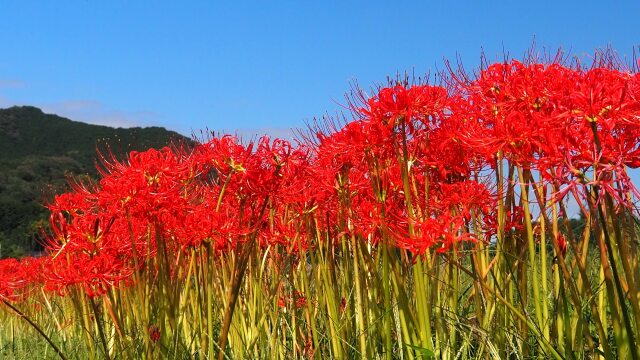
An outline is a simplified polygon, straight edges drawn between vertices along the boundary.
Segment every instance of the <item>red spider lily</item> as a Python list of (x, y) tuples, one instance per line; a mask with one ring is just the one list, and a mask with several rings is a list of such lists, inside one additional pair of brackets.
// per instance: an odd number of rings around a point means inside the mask
[(560, 233), (556, 236), (555, 241), (563, 257), (566, 255), (567, 249), (567, 241), (564, 235)]
[[(635, 166), (638, 162), (639, 110), (637, 76), (620, 71), (610, 63), (597, 63), (592, 69), (569, 68), (557, 63), (545, 64), (537, 63), (524, 64), (514, 61), (510, 63), (492, 64), (468, 88), (468, 93), (478, 120), (484, 127), (476, 132), (478, 136), (471, 135), (465, 140), (488, 158), (500, 151), (510, 160), (522, 166), (538, 168), (546, 180), (552, 179), (561, 183), (585, 183), (584, 174), (591, 170), (595, 171), (591, 183), (605, 181), (615, 173), (624, 173), (625, 165)], [(616, 196), (611, 187), (604, 187), (607, 193)], [(630, 191), (637, 192), (633, 186)]]
[(48, 240), (47, 248), (50, 256), (44, 263), (44, 275), (46, 288), (63, 294), (68, 286), (82, 285), (90, 296), (95, 296), (104, 293), (108, 288), (128, 279), (134, 268), (131, 261), (130, 244), (123, 241), (123, 238), (128, 239), (128, 235), (119, 231), (126, 228), (122, 219), (111, 218), (107, 220), (97, 214), (87, 213), (67, 220), (62, 213), (57, 213), (57, 217), (52, 217), (52, 229), (62, 229), (53, 232), (59, 237)]
[[(411, 159), (418, 175), (428, 175), (433, 183), (459, 181), (468, 178), (473, 170), (480, 169), (483, 165), (483, 155), (474, 147), (469, 145), (467, 138), (471, 136), (476, 136), (479, 126), (477, 122), (467, 119), (462, 111), (455, 110), (450, 116), (440, 122), (439, 126), (428, 131), (417, 132), (409, 144)], [(456, 102), (457, 109), (462, 102), (459, 98)]]
[(316, 350), (314, 346), (313, 339), (312, 337), (307, 337), (305, 341), (304, 342), (304, 347), (302, 350), (302, 354), (308, 359), (314, 359), (315, 357), (315, 352)]
[[(319, 134), (317, 145), (295, 146), (284, 140), (263, 138), (245, 145), (233, 136), (215, 137), (191, 149), (170, 147), (132, 153), (122, 162), (107, 154), (102, 156), (101, 179), (98, 183), (75, 183), (69, 193), (57, 196), (50, 206), (51, 233), (46, 245), (49, 257), (44, 263), (46, 288), (64, 293), (69, 286), (81, 286), (92, 296), (101, 295), (111, 287), (131, 281), (129, 276), (148, 264), (134, 264), (134, 254), (157, 255), (156, 237), (166, 240), (168, 250), (206, 245), (219, 252), (234, 251), (249, 240), (262, 247), (272, 246), (289, 255), (296, 255), (327, 239), (335, 243), (350, 237), (375, 245), (384, 238), (393, 245), (420, 254), (432, 249), (447, 251), (466, 241), (474, 241), (483, 232), (487, 241), (497, 232), (496, 196), (482, 171), (496, 170), (498, 155), (512, 164), (538, 174), (557, 189), (552, 198), (560, 202), (568, 192), (577, 197), (588, 195), (588, 187), (596, 186), (617, 203), (629, 207), (629, 195), (640, 196), (627, 174), (627, 167), (640, 168), (640, 76), (616, 68), (613, 62), (598, 62), (590, 68), (564, 65), (558, 61), (540, 62), (531, 59), (493, 64), (480, 71), (476, 79), (450, 87), (394, 83), (366, 99), (361, 91), (350, 107), (356, 119), (330, 134)], [(522, 231), (523, 209), (511, 205), (506, 214), (505, 231)], [(8, 275), (0, 290), (5, 297), (22, 291), (21, 282)], [(483, 221), (472, 221), (478, 215)]]
[[(425, 182), (430, 178), (433, 194), (439, 194), (438, 185), (442, 180), (452, 182), (463, 180), (469, 175), (472, 168), (473, 156), (464, 153), (470, 148), (453, 135), (454, 129), (462, 128), (462, 117), (454, 117), (455, 102), (463, 99), (450, 97), (444, 88), (418, 85), (409, 87), (400, 85), (383, 88), (371, 99), (362, 101), (365, 107), (352, 106), (353, 110), (361, 116), (361, 120), (352, 122), (331, 136), (321, 136), (316, 161), (324, 166), (318, 170), (321, 189), (332, 189), (324, 199), (331, 201), (330, 209), (348, 206), (350, 210), (341, 215), (350, 227), (344, 231), (375, 244), (385, 235), (401, 238), (401, 246), (407, 248), (412, 246), (402, 241), (409, 239), (417, 243), (412, 249), (422, 253), (436, 242), (418, 240), (418, 236), (399, 236), (394, 233), (407, 233), (407, 224), (423, 220), (408, 219), (407, 206), (436, 210), (452, 210), (453, 204), (440, 203), (441, 197), (431, 196), (430, 204), (406, 203), (404, 180), (414, 181), (418, 199), (429, 198), (423, 192)], [(456, 205), (468, 218), (471, 202), (466, 207), (461, 200)], [(403, 174), (401, 158), (409, 164), (407, 172)], [(456, 243), (453, 239), (437, 238), (445, 243)], [(430, 218), (431, 214), (423, 214), (421, 218)], [(440, 247), (448, 250), (450, 244)], [(338, 215), (328, 210), (327, 214)], [(406, 224), (402, 229), (398, 224)]]
[(174, 152), (170, 148), (166, 147), (160, 150), (151, 149), (144, 152), (131, 152), (127, 164), (118, 163), (109, 165), (100, 183), (100, 190), (98, 200), (101, 207), (113, 212), (126, 212), (133, 216), (151, 217), (158, 216), (163, 213), (180, 211), (181, 207), (186, 206), (187, 201), (184, 190), (185, 184), (189, 179), (190, 174), (185, 164), (181, 163)]
[[(49, 289), (64, 293), (69, 286), (81, 285), (90, 296), (101, 295), (111, 287), (127, 281), (135, 269), (135, 254), (155, 256), (156, 235), (168, 238), (184, 221), (185, 214), (193, 199), (190, 195), (198, 193), (188, 188), (190, 171), (170, 148), (165, 148), (159, 151), (152, 149), (141, 153), (133, 152), (129, 155), (127, 162), (105, 161), (100, 183), (92, 188), (78, 186), (76, 192), (66, 196), (58, 197), (50, 207), (52, 211), (51, 222), (52, 234), (46, 246), (51, 258), (47, 261), (46, 284)], [(145, 266), (141, 261), (137, 266)]]
[(299, 291), (296, 291), (295, 296), (295, 305), (297, 309), (299, 309), (307, 306), (307, 300), (303, 293)]
[(112, 286), (116, 286), (123, 281), (127, 281), (134, 269), (131, 259), (130, 244), (122, 240), (129, 238), (122, 230), (127, 229), (123, 219), (111, 218), (107, 221), (100, 215), (89, 213), (74, 217), (69, 221), (59, 212), (58, 217), (52, 223), (53, 229), (62, 227), (63, 231), (54, 231), (54, 234), (63, 234), (58, 238), (50, 239), (47, 248), (50, 256), (44, 264), (45, 270), (44, 275), (46, 288), (62, 294), (66, 293), (66, 288), (77, 284), (83, 286), (90, 296), (95, 296), (103, 294)]
[(191, 163), (195, 172), (207, 174), (211, 169), (215, 169), (216, 173), (216, 177), (220, 177), (224, 181), (229, 174), (236, 172), (243, 172), (245, 169), (244, 165), (248, 158), (252, 152), (253, 143), (249, 143), (247, 146), (243, 146), (236, 137), (228, 135), (219, 138), (215, 137), (203, 144), (196, 146), (191, 155)]
[(440, 117), (446, 109), (448, 98), (447, 90), (441, 87), (424, 85), (416, 85), (408, 87), (400, 85), (391, 87), (383, 88), (373, 97), (367, 100), (367, 106), (360, 109), (360, 112), (369, 120), (375, 123), (379, 122), (386, 127), (392, 128), (396, 126), (399, 121), (403, 120), (407, 125), (410, 133), (414, 132), (414, 120), (429, 125), (436, 118)]
[(340, 301), (339, 311), (341, 315), (345, 310), (347, 305), (347, 302), (345, 298), (343, 296)]
[[(505, 217), (504, 230), (505, 232), (520, 233), (524, 228), (524, 209), (520, 206), (514, 206), (514, 207), (506, 211)], [(498, 230), (497, 208), (493, 206), (491, 211), (483, 216), (484, 225), (483, 227), (485, 238), (485, 242), (490, 242), (492, 236), (497, 234)]]
[(32, 288), (42, 282), (41, 273), (42, 275), (42, 262), (44, 258), (25, 257), (19, 260), (10, 258), (0, 260), (0, 298), (10, 301), (20, 301), (28, 296)]
[(159, 327), (156, 325), (152, 324), (151, 326), (150, 324), (148, 331), (150, 340), (155, 343), (156, 342), (160, 339), (161, 333)]
[(477, 80), (468, 85), (468, 96), (473, 106), (470, 110), (482, 127), (477, 134), (471, 134), (466, 140), (489, 159), (500, 151), (511, 160), (518, 164), (526, 166), (536, 162), (537, 157), (549, 153), (554, 154), (559, 150), (558, 145), (566, 125), (556, 119), (563, 108), (559, 108), (556, 100), (565, 98), (568, 87), (572, 87), (575, 80), (574, 72), (555, 63), (547, 65), (537, 63), (527, 64), (514, 61), (508, 63), (496, 63), (481, 72)]
[(445, 252), (450, 249), (456, 247), (460, 242), (476, 242), (476, 236), (468, 232), (465, 227), (465, 222), (462, 216), (453, 216), (447, 213), (435, 217), (426, 219), (422, 221), (414, 221), (413, 224), (415, 231), (415, 235), (413, 236), (406, 234), (397, 236), (396, 243), (399, 247), (409, 250), (416, 254), (422, 254), (430, 248), (435, 246), (438, 252)]
[(294, 216), (290, 219), (283, 221), (280, 214), (274, 217), (274, 218), (269, 225), (265, 224), (265, 226), (260, 233), (259, 238), (259, 245), (264, 248), (270, 245), (278, 244), (284, 246), (288, 253), (305, 250), (310, 246), (310, 242), (303, 227), (305, 223), (301, 216)]
[(230, 245), (235, 243), (235, 238), (239, 233), (247, 231), (239, 227), (238, 220), (240, 216), (240, 208), (237, 206), (224, 206), (218, 209), (217, 202), (220, 195), (220, 188), (208, 187), (204, 186), (200, 191), (198, 196), (200, 200), (186, 208), (182, 222), (178, 224), (173, 225), (170, 230), (182, 246), (195, 247), (201, 246), (204, 243), (209, 243), (217, 250), (227, 249)]
[(506, 212), (506, 217), (505, 228), (509, 231), (517, 232), (521, 231), (524, 227), (524, 209), (520, 206), (515, 206)]
[(493, 199), (485, 185), (472, 180), (466, 180), (449, 184), (445, 183), (439, 184), (439, 191), (432, 197), (432, 201), (438, 203), (433, 205), (437, 205), (443, 209), (448, 209), (454, 211), (462, 216), (468, 221), (470, 220), (472, 211), (476, 211), (479, 214), (487, 214), (490, 210), (489, 205), (493, 203)]
[(124, 258), (117, 254), (101, 254), (101, 256), (92, 257), (84, 256), (80, 254), (74, 254), (61, 260), (52, 259), (44, 264), (46, 272), (46, 278), (45, 282), (47, 290), (55, 291), (61, 295), (65, 295), (68, 288), (75, 285), (81, 285), (86, 292), (88, 296), (93, 297), (103, 295), (112, 287), (117, 287), (123, 282), (127, 283), (134, 269), (126, 267), (129, 258)]

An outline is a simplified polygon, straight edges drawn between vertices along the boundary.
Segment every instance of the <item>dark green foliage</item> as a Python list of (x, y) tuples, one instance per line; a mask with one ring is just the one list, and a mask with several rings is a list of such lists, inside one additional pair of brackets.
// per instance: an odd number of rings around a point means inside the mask
[(81, 123), (57, 116), (43, 113), (39, 108), (25, 106), (0, 109), (0, 257), (18, 256), (41, 249), (38, 241), (48, 217), (45, 205), (55, 194), (68, 189), (67, 181), (68, 177), (95, 177), (97, 173), (95, 163), (97, 149), (103, 150), (110, 148), (118, 158), (122, 158), (128, 151), (162, 147), (173, 141), (190, 142), (186, 137), (160, 127), (140, 128), (112, 128)]

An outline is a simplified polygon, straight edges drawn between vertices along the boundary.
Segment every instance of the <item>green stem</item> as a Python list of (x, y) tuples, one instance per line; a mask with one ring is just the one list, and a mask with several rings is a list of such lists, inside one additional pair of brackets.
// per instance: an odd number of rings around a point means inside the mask
[(206, 271), (202, 274), (206, 274), (204, 277), (205, 284), (206, 298), (207, 331), (207, 337), (208, 351), (209, 357), (213, 356), (215, 349), (214, 350), (213, 327), (213, 283), (212, 285), (213, 277), (213, 263), (212, 265), (213, 260), (212, 247), (209, 242), (206, 247)]
[(383, 260), (383, 286), (384, 320), (384, 337), (385, 359), (390, 360), (392, 357), (392, 340), (391, 336), (392, 332), (391, 313), (390, 284), (389, 267), (388, 245), (386, 236), (384, 237), (381, 248)]
[[(631, 354), (632, 360), (638, 360), (638, 349), (635, 340), (632, 326), (629, 314), (626, 310), (625, 293), (622, 287), (616, 262), (614, 256), (612, 241), (609, 234), (605, 217), (601, 202), (597, 207), (598, 214), (600, 219), (602, 231), (603, 231), (607, 253), (616, 289), (618, 294), (617, 298), (619, 302), (628, 338), (628, 342)], [(599, 187), (594, 184), (594, 194), (597, 200), (599, 198)]]
[(362, 305), (363, 303), (362, 298), (361, 279), (360, 281), (361, 274), (359, 266), (358, 257), (359, 252), (358, 245), (354, 234), (352, 232), (351, 239), (352, 247), (354, 254), (353, 258), (355, 289), (356, 302), (355, 305), (355, 312), (360, 350), (362, 359), (367, 359), (368, 358), (366, 343), (366, 331)]
[[(617, 297), (620, 304), (620, 309), (622, 313), (626, 330), (628, 334), (628, 339), (632, 360), (638, 360), (638, 348), (634, 338), (633, 328), (632, 327), (628, 312), (626, 310), (625, 293), (623, 290), (621, 283), (613, 249), (612, 241), (609, 235), (606, 218), (604, 212), (602, 202), (600, 196), (599, 186), (597, 184), (593, 186), (593, 192), (597, 206), (597, 210), (600, 220), (602, 229), (604, 236), (607, 253), (613, 275), (614, 282), (618, 295)], [(590, 122), (592, 132), (594, 137), (594, 142), (596, 146), (596, 150), (598, 154), (602, 154), (602, 148), (597, 129), (597, 125), (595, 121)], [(594, 166), (594, 173), (595, 173), (597, 163)], [(640, 314), (634, 314), (637, 316)]]
[(109, 351), (104, 332), (103, 325), (101, 322), (101, 317), (99, 316), (99, 312), (98, 307), (95, 301), (95, 299), (91, 298), (89, 300), (92, 307), (94, 313), (94, 317), (97, 325), (100, 338), (103, 348), (106, 360), (110, 359)]
[(47, 336), (39, 326), (34, 323), (31, 319), (5, 299), (0, 297), (0, 301), (1, 301), (7, 306), (15, 312), (19, 317), (23, 319), (41, 335), (50, 345), (62, 360), (67, 360), (66, 356), (62, 352), (53, 342), (50, 337)]
[(538, 269), (536, 258), (536, 245), (534, 240), (528, 196), (528, 187), (525, 183), (523, 171), (522, 167), (518, 166), (518, 175), (520, 183), (522, 202), (523, 203), (522, 207), (524, 211), (528, 248), (529, 261), (533, 278), (532, 284), (533, 292), (533, 297), (535, 313), (538, 326), (542, 327), (544, 325), (544, 321), (542, 311), (540, 292), (540, 281), (537, 267)]
[[(488, 286), (483, 282), (479, 280), (475, 274), (464, 267), (459, 263), (450, 258), (446, 259), (472, 278), (472, 280), (477, 282), (494, 296), (502, 303), (518, 318), (525, 323), (530, 330), (540, 335), (542, 335), (538, 326), (525, 315), (516, 308), (496, 290)], [(546, 350), (550, 352), (553, 357), (557, 360), (564, 360), (564, 358), (543, 336), (540, 336), (540, 342)]]

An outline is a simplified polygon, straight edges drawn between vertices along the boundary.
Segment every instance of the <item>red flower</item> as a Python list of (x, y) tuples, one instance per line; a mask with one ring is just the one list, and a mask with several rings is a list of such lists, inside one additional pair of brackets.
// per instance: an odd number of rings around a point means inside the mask
[(27, 257), (19, 260), (10, 258), (0, 260), (0, 298), (12, 301), (20, 301), (26, 298), (34, 287), (41, 283), (42, 265), (43, 258), (37, 258)]
[(556, 238), (555, 240), (560, 251), (563, 257), (566, 255), (567, 249), (567, 241), (564, 235), (560, 233), (559, 233)]
[(373, 122), (380, 122), (385, 126), (391, 128), (395, 127), (399, 121), (404, 121), (409, 126), (411, 134), (414, 129), (414, 121), (420, 122), (426, 125), (431, 125), (440, 116), (445, 112), (447, 106), (448, 98), (447, 90), (441, 87), (424, 85), (416, 85), (408, 87), (401, 85), (392, 86), (380, 89), (377, 95), (367, 100), (366, 107), (359, 109), (362, 114), (369, 120)]
[(299, 291), (296, 291), (295, 301), (295, 305), (297, 309), (299, 309), (305, 307), (307, 304), (307, 300), (303, 293)]
[(161, 335), (161, 333), (159, 327), (153, 324), (151, 326), (150, 324), (148, 331), (150, 340), (155, 343), (156, 342), (160, 339)]

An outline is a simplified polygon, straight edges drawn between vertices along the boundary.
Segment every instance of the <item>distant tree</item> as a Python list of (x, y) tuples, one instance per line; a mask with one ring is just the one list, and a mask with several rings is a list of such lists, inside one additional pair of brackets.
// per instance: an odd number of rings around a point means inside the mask
[(0, 259), (12, 257), (15, 258), (24, 256), (26, 253), (25, 249), (21, 247), (21, 246), (11, 242), (4, 234), (5, 233), (0, 232)]

